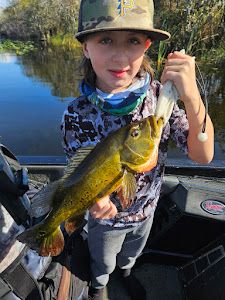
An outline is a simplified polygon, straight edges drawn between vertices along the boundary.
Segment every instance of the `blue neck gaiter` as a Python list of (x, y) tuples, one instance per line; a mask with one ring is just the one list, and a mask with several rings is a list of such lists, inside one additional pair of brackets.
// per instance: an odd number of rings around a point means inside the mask
[(89, 101), (100, 108), (103, 111), (113, 115), (120, 115), (118, 116), (126, 115), (133, 111), (138, 106), (142, 103), (145, 97), (150, 84), (150, 75), (146, 72), (145, 75), (137, 80), (130, 86), (124, 91), (115, 94), (111, 94), (105, 93), (88, 85), (84, 80), (81, 82), (80, 89), (81, 94), (86, 96)]

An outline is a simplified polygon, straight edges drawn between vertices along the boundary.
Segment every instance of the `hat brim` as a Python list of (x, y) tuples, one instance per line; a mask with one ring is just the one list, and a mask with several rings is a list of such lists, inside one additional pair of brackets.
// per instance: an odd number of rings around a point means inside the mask
[(109, 28), (100, 29), (96, 28), (79, 32), (76, 34), (75, 35), (78, 41), (82, 43), (84, 40), (85, 36), (86, 36), (93, 33), (107, 31), (134, 31), (143, 32), (148, 35), (149, 38), (153, 41), (163, 41), (169, 39), (171, 36), (169, 32), (158, 29), (153, 28), (155, 29), (141, 28), (143, 29), (137, 28), (114, 28), (116, 27), (112, 28), (109, 27)]

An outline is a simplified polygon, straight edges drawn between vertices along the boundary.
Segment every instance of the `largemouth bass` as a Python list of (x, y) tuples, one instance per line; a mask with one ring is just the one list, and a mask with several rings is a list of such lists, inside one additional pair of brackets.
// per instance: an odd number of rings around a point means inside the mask
[(65, 171), (65, 175), (57, 181), (49, 184), (33, 198), (33, 215), (39, 215), (39, 210), (43, 210), (46, 204), (50, 203), (51, 210), (42, 223), (36, 225), (19, 235), (18, 239), (22, 242), (26, 243), (33, 249), (43, 256), (56, 256), (62, 252), (64, 245), (64, 240), (60, 225), (65, 221), (65, 228), (68, 232), (72, 232), (80, 223), (86, 210), (97, 201), (117, 190), (124, 208), (130, 200), (135, 197), (136, 191), (136, 184), (135, 173), (140, 173), (149, 171), (156, 166), (158, 158), (158, 148), (164, 123), (162, 118), (156, 120), (155, 116), (151, 116), (138, 122), (130, 124), (116, 131), (111, 133), (93, 149), (87, 149), (83, 148), (77, 151), (77, 155), (74, 156)]

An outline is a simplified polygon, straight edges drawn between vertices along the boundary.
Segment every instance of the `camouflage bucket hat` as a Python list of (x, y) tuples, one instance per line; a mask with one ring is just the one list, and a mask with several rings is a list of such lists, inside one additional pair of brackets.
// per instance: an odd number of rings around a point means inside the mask
[(149, 36), (151, 40), (165, 40), (171, 37), (168, 32), (159, 29), (155, 29), (153, 25), (154, 7), (153, 0), (81, 0), (80, 6), (78, 31), (75, 36), (81, 43), (85, 36), (91, 33), (109, 30), (132, 30), (143, 31)]

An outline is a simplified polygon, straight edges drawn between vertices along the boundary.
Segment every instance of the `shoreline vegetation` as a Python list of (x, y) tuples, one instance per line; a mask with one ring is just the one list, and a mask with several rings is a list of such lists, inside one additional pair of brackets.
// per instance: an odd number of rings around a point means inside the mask
[[(155, 11), (157, 12), (154, 26), (171, 32), (171, 40), (154, 44), (150, 49), (156, 69), (159, 74), (162, 67), (164, 59), (170, 51), (185, 49), (186, 53), (195, 56), (198, 61), (216, 64), (225, 63), (225, 0), (182, 0), (178, 1), (170, 0), (155, 0)], [(77, 26), (79, 0), (56, 0), (52, 1), (42, 0), (11, 0), (8, 7), (0, 11), (0, 51), (13, 51), (18, 55), (22, 55), (39, 48), (51, 46), (77, 52), (80, 47), (74, 36)]]

